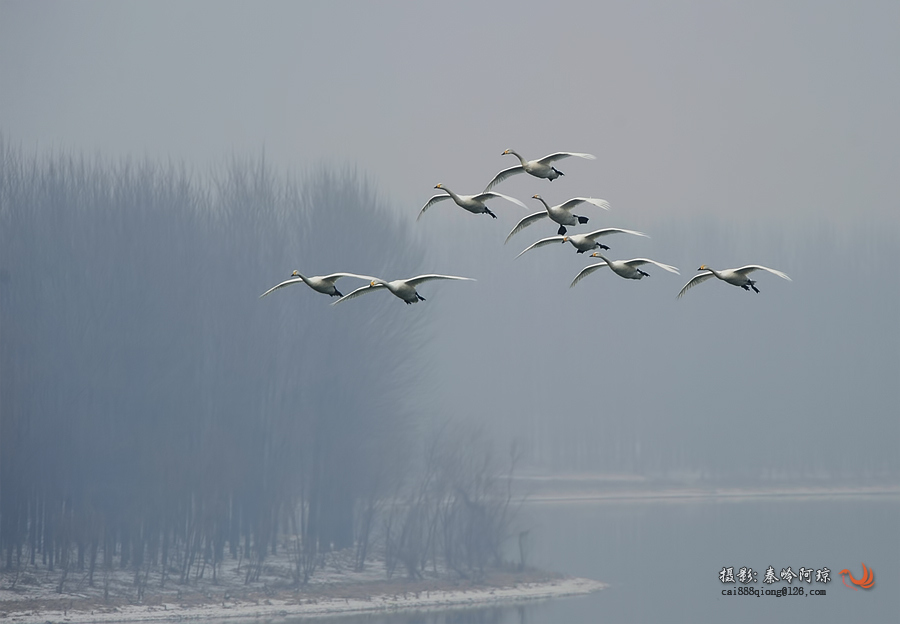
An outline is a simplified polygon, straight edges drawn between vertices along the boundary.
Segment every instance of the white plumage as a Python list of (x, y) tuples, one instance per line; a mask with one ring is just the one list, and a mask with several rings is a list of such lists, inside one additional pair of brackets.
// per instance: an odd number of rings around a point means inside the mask
[(542, 239), (534, 243), (518, 254), (517, 258), (530, 250), (556, 243), (564, 243), (568, 242), (574, 246), (578, 253), (584, 253), (597, 248), (608, 250), (609, 247), (598, 242), (597, 238), (611, 234), (618, 233), (624, 233), (644, 237), (648, 237), (648, 235), (638, 231), (618, 228), (604, 228), (584, 235), (576, 234), (564, 236), (559, 235)]
[(376, 279), (370, 276), (347, 273), (335, 273), (324, 276), (316, 276), (308, 277), (304, 276), (296, 270), (292, 274), (292, 278), (282, 282), (271, 288), (262, 294), (260, 298), (264, 297), (274, 291), (287, 286), (300, 283), (304, 283), (314, 290), (318, 292), (332, 296), (344, 296), (336, 289), (335, 284), (336, 280), (342, 277), (351, 277), (366, 280)]
[(386, 281), (373, 277), (369, 284), (361, 287), (351, 292), (331, 304), (334, 305), (378, 289), (385, 288), (408, 304), (412, 304), (421, 300), (425, 302), (425, 298), (421, 297), (416, 290), (416, 286), (427, 281), (436, 280), (457, 280), (476, 281), (472, 278), (436, 274), (426, 274), (403, 280)]
[(751, 289), (758, 293), (760, 291), (755, 287), (756, 281), (749, 278), (748, 274), (758, 270), (763, 270), (778, 276), (788, 281), (792, 281), (788, 275), (780, 271), (759, 265), (748, 265), (743, 267), (718, 271), (710, 268), (705, 265), (701, 265), (697, 271), (703, 271), (696, 275), (686, 283), (676, 297), (681, 298), (688, 290), (701, 283), (713, 277), (716, 277), (721, 280), (749, 291)]
[(570, 285), (572, 287), (585, 277), (602, 267), (607, 266), (615, 273), (623, 278), (632, 279), (641, 279), (649, 274), (637, 268), (646, 264), (653, 264), (667, 271), (678, 274), (679, 272), (676, 267), (645, 258), (637, 258), (625, 261), (611, 260), (607, 259), (597, 251), (590, 256), (602, 258), (603, 262), (587, 266), (577, 275)]
[(495, 192), (490, 192), (486, 191), (476, 195), (458, 195), (440, 183), (433, 188), (444, 190), (447, 194), (443, 195), (439, 194), (432, 196), (420, 211), (417, 217), (417, 221), (432, 206), (436, 203), (452, 198), (457, 205), (470, 212), (476, 214), (487, 214), (496, 219), (496, 215), (486, 206), (485, 202), (493, 198), (501, 198), (526, 208), (525, 204), (519, 200), (509, 196)]
[(500, 171), (484, 189), (488, 191), (505, 179), (513, 175), (525, 172), (535, 177), (553, 180), (564, 174), (552, 166), (553, 162), (572, 156), (595, 161), (595, 156), (587, 153), (557, 152), (546, 156), (537, 160), (527, 161), (512, 149), (507, 149), (501, 155), (513, 154), (519, 159), (520, 164)]
[(542, 202), (545, 210), (524, 217), (512, 230), (507, 237), (505, 243), (509, 241), (511, 237), (525, 228), (543, 218), (547, 217), (559, 224), (558, 235), (565, 235), (567, 231), (565, 226), (572, 226), (587, 223), (589, 218), (573, 214), (571, 209), (582, 203), (588, 203), (609, 211), (609, 204), (606, 200), (580, 197), (572, 198), (561, 204), (551, 207), (541, 196), (536, 194), (532, 197)]

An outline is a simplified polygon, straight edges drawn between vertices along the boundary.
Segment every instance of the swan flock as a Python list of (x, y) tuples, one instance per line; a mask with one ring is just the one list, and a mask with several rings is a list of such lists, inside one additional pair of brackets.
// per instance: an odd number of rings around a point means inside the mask
[[(556, 235), (542, 238), (526, 247), (516, 258), (531, 250), (555, 244), (571, 244), (578, 254), (593, 252), (590, 257), (601, 258), (600, 262), (584, 267), (570, 283), (571, 288), (585, 277), (605, 267), (621, 278), (639, 280), (650, 275), (640, 267), (652, 265), (671, 273), (680, 274), (677, 267), (647, 258), (635, 258), (628, 260), (611, 260), (600, 252), (611, 249), (597, 239), (614, 234), (625, 234), (638, 237), (649, 238), (647, 234), (636, 230), (614, 227), (601, 228), (587, 233), (569, 234), (568, 228), (587, 224), (590, 217), (572, 212), (577, 206), (587, 204), (606, 211), (610, 210), (610, 204), (607, 200), (578, 196), (552, 206), (538, 193), (531, 197), (543, 204), (543, 209), (520, 219), (506, 237), (505, 243), (529, 226), (546, 219), (558, 224)], [(333, 305), (379, 290), (386, 290), (409, 305), (426, 299), (418, 293), (417, 286), (426, 282), (439, 280), (476, 281), (469, 277), (429, 273), (405, 279), (387, 280), (364, 274), (341, 272), (308, 277), (295, 270), (290, 277), (262, 293), (261, 298), (288, 286), (303, 283), (316, 292), (338, 298)], [(440, 182), (433, 187), (441, 192), (430, 197), (418, 212), (416, 222), (434, 205), (449, 200), (469, 213), (489, 215), (493, 220), (499, 217), (488, 207), (487, 202), (500, 199), (523, 208), (528, 208), (520, 199), (491, 190), (510, 176), (526, 173), (535, 178), (553, 181), (566, 174), (553, 165), (558, 161), (572, 157), (596, 161), (595, 155), (579, 152), (555, 152), (536, 160), (527, 160), (514, 150), (508, 148), (500, 155), (514, 155), (520, 163), (502, 170), (493, 177), (481, 193), (461, 196)], [(750, 274), (756, 271), (765, 271), (791, 282), (790, 277), (782, 271), (752, 263), (738, 268), (717, 270), (701, 264), (699, 273), (692, 277), (677, 294), (678, 299), (695, 286), (714, 277), (722, 281), (749, 291), (760, 292)], [(356, 279), (368, 282), (345, 295), (336, 288), (336, 281), (342, 278)]]

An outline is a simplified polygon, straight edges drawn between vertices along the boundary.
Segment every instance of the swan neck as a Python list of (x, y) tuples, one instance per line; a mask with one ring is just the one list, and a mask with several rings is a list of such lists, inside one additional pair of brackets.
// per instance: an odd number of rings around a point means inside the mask
[(442, 186), (441, 188), (448, 193), (449, 196), (456, 201), (459, 201), (459, 196), (451, 190), (449, 188)]
[(510, 149), (509, 152), (517, 157), (522, 165), (524, 166), (526, 163), (525, 159), (515, 151)]

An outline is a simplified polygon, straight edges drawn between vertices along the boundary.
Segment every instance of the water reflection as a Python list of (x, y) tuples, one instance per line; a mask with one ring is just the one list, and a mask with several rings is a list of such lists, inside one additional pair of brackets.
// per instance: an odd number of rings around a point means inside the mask
[[(588, 596), (478, 609), (416, 613), (370, 614), (324, 620), (341, 624), (540, 624), (612, 622), (668, 622), (727, 621), (732, 623), (770, 621), (815, 622), (896, 622), (900, 609), (900, 544), (896, 531), (900, 517), (900, 498), (895, 495), (878, 497), (841, 496), (829, 500), (788, 498), (732, 501), (547, 504), (525, 505), (520, 524), (532, 532), (532, 563), (558, 572), (601, 580), (611, 585), (607, 590)], [(725, 597), (717, 575), (723, 566), (752, 567), (760, 576), (753, 588), (766, 588), (761, 579), (769, 565), (780, 571), (784, 567), (830, 568), (832, 581), (825, 585), (827, 596)], [(872, 590), (853, 592), (842, 585), (838, 573), (844, 566), (858, 571), (862, 560), (876, 572), (876, 586)], [(818, 588), (815, 582), (804, 588)]]

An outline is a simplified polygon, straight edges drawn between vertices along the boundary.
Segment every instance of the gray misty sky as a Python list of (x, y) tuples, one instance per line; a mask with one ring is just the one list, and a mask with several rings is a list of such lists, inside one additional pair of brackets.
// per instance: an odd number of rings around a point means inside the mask
[[(797, 452), (799, 467), (869, 450), (896, 469), (900, 305), (894, 277), (887, 289), (877, 270), (892, 270), (900, 244), (900, 114), (900, 2), (535, 2), (0, 2), (0, 131), (28, 150), (67, 149), (114, 158), (128, 155), (184, 161), (204, 173), (230, 157), (262, 154), (283, 171), (348, 162), (367, 174), (398, 213), (413, 220), (439, 181), (460, 193), (475, 194), (501, 169), (515, 164), (506, 147), (533, 159), (558, 150), (594, 153), (598, 161), (566, 160), (557, 165), (567, 176), (551, 183), (518, 175), (496, 187), (537, 209), (534, 192), (557, 204), (576, 195), (609, 199), (610, 213), (587, 207), (590, 225), (644, 229), (652, 239), (608, 238), (612, 258), (648, 257), (680, 267), (681, 277), (656, 270), (639, 283), (598, 271), (570, 291), (567, 285), (587, 260), (567, 247), (535, 250), (513, 262), (516, 252), (556, 229), (536, 224), (502, 245), (522, 209), (502, 201), (492, 206), (499, 220), (470, 215), (446, 203), (434, 208), (414, 227), (430, 250), (429, 266), (401, 269), (478, 277), (477, 284), (432, 284), (421, 290), (434, 310), (396, 310), (427, 315), (436, 332), (428, 347), (433, 386), (410, 400), (480, 417), (532, 438), (617, 439), (633, 454), (671, 452), (681, 457), (702, 456), (710, 466)], [(678, 303), (673, 296), (701, 263), (724, 268), (757, 263), (785, 270), (793, 283), (762, 275), (760, 296), (718, 283), (703, 284)], [(310, 272), (367, 271), (347, 242), (347, 266), (310, 267)]]

